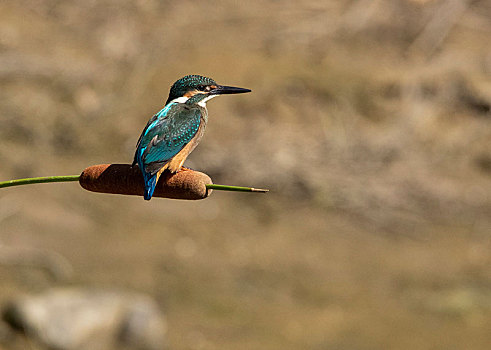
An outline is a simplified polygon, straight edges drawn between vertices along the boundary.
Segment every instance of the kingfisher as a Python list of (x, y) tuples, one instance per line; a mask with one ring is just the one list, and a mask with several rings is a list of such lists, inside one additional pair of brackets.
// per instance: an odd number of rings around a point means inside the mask
[(132, 165), (138, 164), (143, 175), (145, 188), (144, 195), (145, 200), (151, 199), (160, 176), (166, 169), (171, 173), (178, 173), (186, 159), (199, 143), (204, 133), (208, 118), (208, 112), (206, 106), (206, 102), (217, 96), (225, 94), (235, 94), (251, 92), (251, 89), (220, 85), (210, 78), (198, 75), (187, 75), (175, 82), (172, 86), (167, 100), (163, 108), (150, 119), (144, 129), (137, 143), (136, 151)]

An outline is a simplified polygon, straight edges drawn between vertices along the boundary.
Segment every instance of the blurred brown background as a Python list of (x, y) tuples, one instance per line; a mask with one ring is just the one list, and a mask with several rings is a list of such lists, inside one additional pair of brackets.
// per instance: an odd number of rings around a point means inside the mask
[[(169, 349), (490, 349), (491, 340), (491, 3), (485, 0), (469, 1), (444, 0), (276, 1), (39, 1), (17, 0), (0, 3), (0, 180), (37, 176), (78, 174), (87, 166), (100, 163), (131, 163), (137, 138), (149, 118), (162, 107), (171, 84), (185, 74), (203, 74), (221, 83), (253, 89), (251, 94), (218, 98), (209, 103), (210, 120), (205, 137), (186, 164), (207, 173), (218, 183), (271, 188), (268, 195), (215, 192), (206, 201), (190, 202), (97, 194), (84, 191), (76, 183), (35, 185), (0, 190), (0, 302), (62, 286), (86, 287), (140, 292), (154, 298), (167, 317)], [(27, 346), (21, 337), (0, 332), (0, 349), (19, 349)], [(63, 265), (62, 273), (48, 274), (33, 254), (47, 257), (46, 267)], [(44, 348), (34, 341), (29, 348)]]

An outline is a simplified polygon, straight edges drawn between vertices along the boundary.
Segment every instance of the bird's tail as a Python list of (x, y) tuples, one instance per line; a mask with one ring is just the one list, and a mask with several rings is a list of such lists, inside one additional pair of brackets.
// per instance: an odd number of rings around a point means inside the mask
[(158, 174), (152, 174), (154, 175), (148, 174), (144, 174), (144, 183), (145, 187), (144, 198), (145, 200), (149, 200), (152, 198), (158, 179)]

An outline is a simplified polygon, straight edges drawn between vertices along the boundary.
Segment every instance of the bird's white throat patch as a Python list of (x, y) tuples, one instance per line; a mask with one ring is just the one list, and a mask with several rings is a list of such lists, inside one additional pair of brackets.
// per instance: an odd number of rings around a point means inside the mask
[(198, 105), (200, 105), (200, 106), (205, 108), (206, 106), (206, 102), (219, 95), (208, 95), (208, 96), (199, 102)]

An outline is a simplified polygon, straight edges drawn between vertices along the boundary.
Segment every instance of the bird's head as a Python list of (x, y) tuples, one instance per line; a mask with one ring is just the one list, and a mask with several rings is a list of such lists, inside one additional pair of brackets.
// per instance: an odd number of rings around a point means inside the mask
[(176, 81), (172, 86), (166, 104), (175, 99), (182, 97), (195, 100), (196, 103), (205, 102), (213, 97), (224, 94), (234, 94), (250, 92), (252, 90), (237, 87), (218, 85), (213, 79), (198, 75), (188, 75)]

